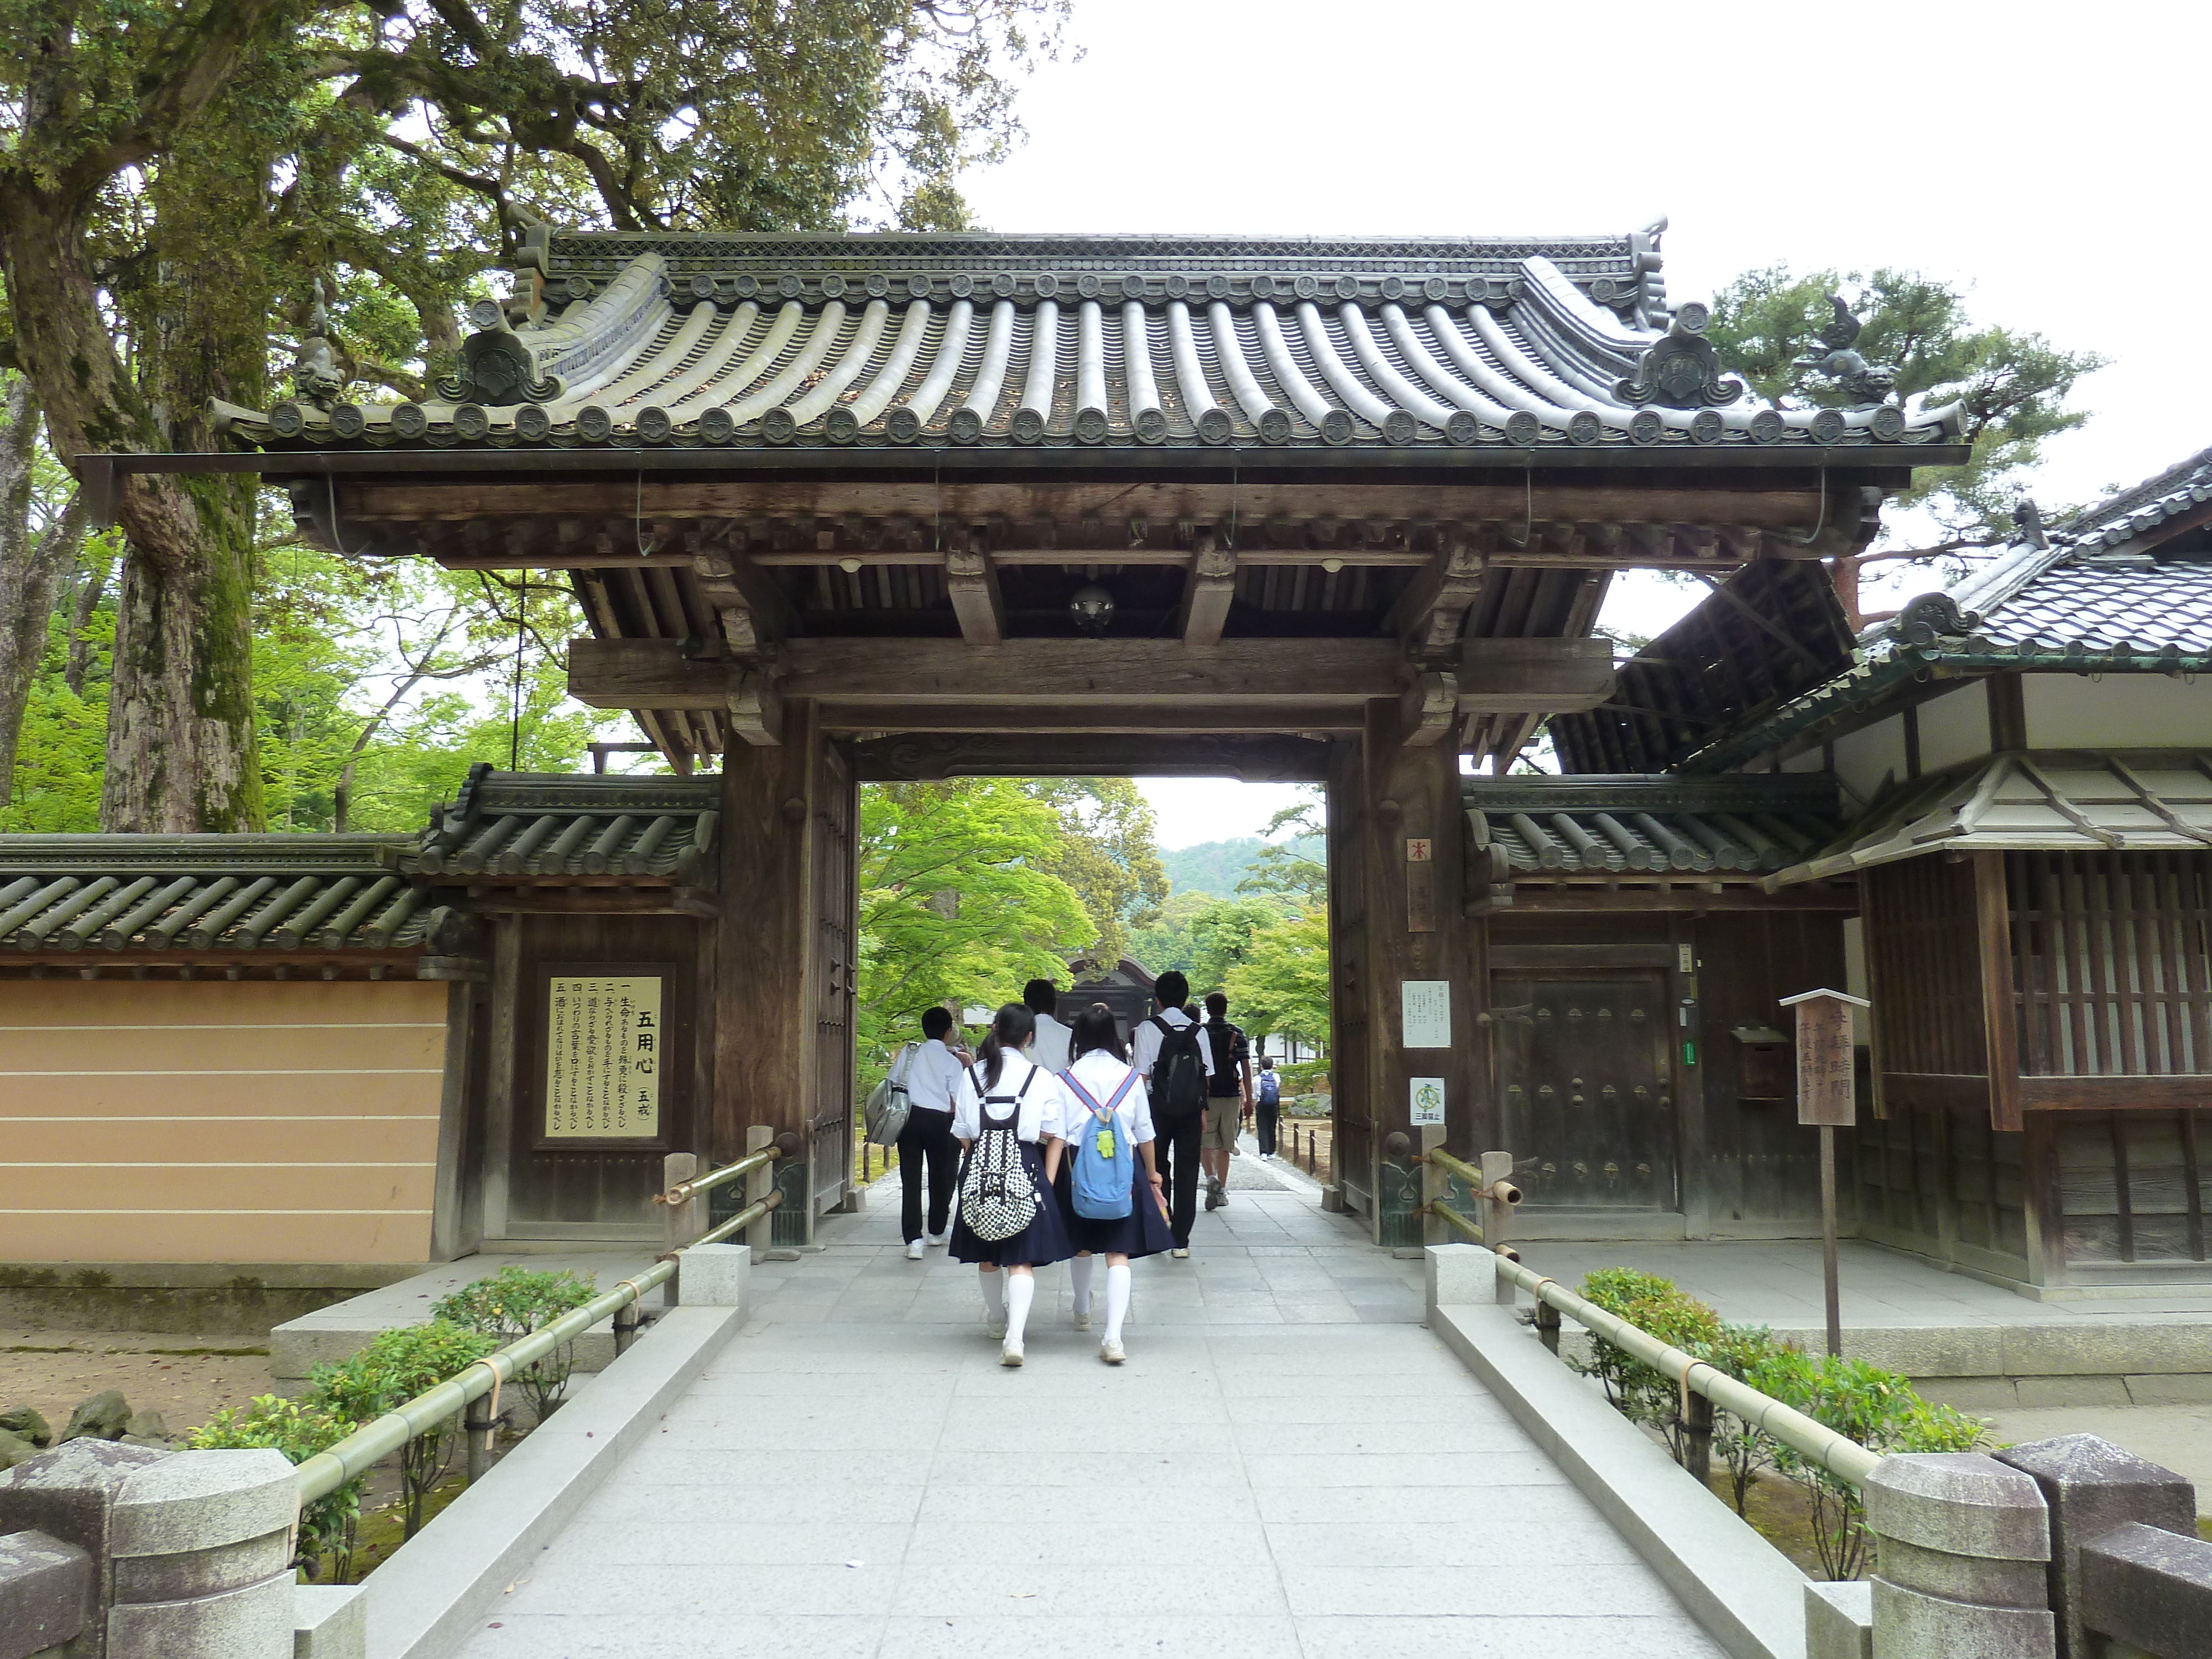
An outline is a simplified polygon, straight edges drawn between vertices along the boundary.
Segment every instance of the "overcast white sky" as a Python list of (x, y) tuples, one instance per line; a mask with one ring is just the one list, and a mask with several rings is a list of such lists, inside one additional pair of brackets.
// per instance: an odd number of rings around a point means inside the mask
[[(2050, 507), (2086, 500), (2212, 444), (2212, 422), (2191, 414), (2212, 372), (2212, 338), (2183, 303), (2212, 264), (2203, 190), (2211, 12), (2201, 4), (1775, 3), (1501, 5), (1485, 0), (1395, 0), (1389, 6), (1305, 0), (1077, 0), (1072, 33), (1085, 57), (1042, 71), (1020, 101), (1031, 141), (1006, 163), (963, 181), (981, 224), (1005, 231), (1504, 234), (1626, 229), (1667, 213), (1666, 278), (1678, 298), (1759, 266), (1915, 268), (1968, 285), (1976, 316), (2113, 359), (2078, 395), (2091, 424), (2053, 443), (2034, 493)], [(1156, 786), (1164, 846), (1258, 831), (1279, 800), (1258, 789)], [(1618, 584), (1606, 621), (1642, 634), (1657, 631), (1695, 596), (1641, 580)]]

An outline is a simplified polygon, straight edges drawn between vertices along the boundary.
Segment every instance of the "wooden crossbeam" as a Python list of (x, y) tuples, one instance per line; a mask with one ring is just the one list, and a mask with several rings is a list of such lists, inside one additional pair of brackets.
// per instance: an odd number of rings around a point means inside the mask
[[(1245, 723), (1275, 704), (1280, 711), (1261, 723), (1268, 730), (1302, 729), (1295, 709), (1342, 708), (1400, 696), (1413, 680), (1398, 642), (1380, 639), (1222, 639), (1204, 653), (1189, 652), (1180, 640), (1015, 640), (988, 646), (941, 639), (899, 641), (893, 650), (878, 640), (805, 638), (787, 641), (775, 659), (776, 689), (784, 699), (808, 698), (826, 705), (872, 705), (887, 713), (882, 729), (903, 729), (927, 708), (978, 709), (993, 705), (1029, 706), (1047, 699), (1060, 706), (1141, 710), (1213, 705)], [(1603, 641), (1510, 638), (1466, 640), (1455, 661), (1454, 700), (1460, 712), (1547, 712), (1595, 707), (1613, 689), (1610, 644)], [(570, 641), (570, 694), (595, 707), (649, 710), (728, 708), (727, 662), (689, 655), (679, 640), (599, 639)]]
[[(1800, 487), (1650, 486), (1622, 483), (1510, 482), (1503, 483), (1358, 483), (1050, 481), (933, 483), (925, 467), (917, 479), (816, 483), (802, 479), (696, 481), (575, 478), (512, 483), (484, 478), (339, 481), (340, 514), (348, 522), (568, 517), (607, 519), (900, 516), (926, 523), (940, 515), (971, 524), (994, 519), (1013, 525), (1095, 517), (1117, 523), (1140, 517), (1152, 523), (1224, 523), (1234, 512), (1242, 522), (1338, 520), (1705, 525), (1809, 532), (1820, 520), (1822, 499), (1816, 483)], [(1836, 520), (1838, 489), (1831, 488), (1828, 519)]]

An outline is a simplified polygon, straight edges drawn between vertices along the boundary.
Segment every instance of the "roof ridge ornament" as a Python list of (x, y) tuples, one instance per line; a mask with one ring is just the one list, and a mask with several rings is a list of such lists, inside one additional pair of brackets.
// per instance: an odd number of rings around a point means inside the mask
[(1834, 313), (1832, 320), (1820, 330), (1820, 337), (1826, 350), (1797, 358), (1792, 366), (1820, 373), (1829, 377), (1856, 408), (1877, 406), (1887, 402), (1895, 390), (1896, 368), (1870, 365), (1854, 347), (1864, 324), (1850, 309), (1840, 295), (1827, 295)]
[(1667, 333), (1639, 356), (1634, 375), (1614, 382), (1615, 395), (1632, 405), (1656, 404), (1685, 410), (1725, 406), (1739, 401), (1747, 391), (1744, 380), (1723, 374), (1717, 349), (1703, 335), (1711, 313), (1704, 305), (1692, 301), (1677, 313)]
[(307, 332), (301, 338), (290, 374), (296, 397), (328, 414), (350, 379), (341, 368), (329, 337), (330, 316), (322, 277), (319, 275), (313, 279)]
[(1893, 627), (1897, 635), (1910, 644), (1919, 645), (1931, 644), (1938, 635), (1961, 636), (1979, 627), (1984, 619), (1979, 612), (1960, 607), (1951, 593), (1937, 591), (1917, 595), (1902, 608)]

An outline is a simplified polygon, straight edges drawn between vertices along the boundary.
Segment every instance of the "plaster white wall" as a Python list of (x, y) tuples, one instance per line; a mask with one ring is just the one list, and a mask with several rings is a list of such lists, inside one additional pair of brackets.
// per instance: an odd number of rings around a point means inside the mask
[(1785, 773), (1819, 773), (1825, 769), (1824, 756), (1820, 749), (1816, 747), (1785, 757), (1781, 765), (1781, 770)]
[(1984, 683), (1978, 680), (1919, 705), (1918, 715), (1922, 771), (1929, 774), (1990, 752), (1987, 694)]
[(1901, 716), (1894, 716), (1838, 738), (1834, 743), (1835, 772), (1846, 788), (1863, 805), (1871, 803), (1888, 780), (1903, 780), (1905, 775), (1905, 757)]
[(2080, 675), (2042, 673), (2022, 676), (2028, 742), (2035, 748), (2101, 747), (2212, 747), (2212, 678), (2198, 676), (2191, 682), (2154, 673), (2111, 673), (2094, 679)]

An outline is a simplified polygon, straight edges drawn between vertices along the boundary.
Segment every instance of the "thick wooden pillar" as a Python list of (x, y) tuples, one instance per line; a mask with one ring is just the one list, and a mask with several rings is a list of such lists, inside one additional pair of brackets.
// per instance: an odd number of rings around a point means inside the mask
[[(1476, 1121), (1490, 1109), (1482, 1088), (1476, 1016), (1479, 1008), (1468, 927), (1462, 914), (1464, 878), (1458, 753), (1453, 743), (1409, 743), (1399, 703), (1370, 702), (1358, 763), (1365, 806), (1355, 848), (1363, 872), (1364, 940), (1359, 988), (1365, 1025), (1365, 1155), (1372, 1167), (1393, 1133), (1412, 1133), (1412, 1097), (1415, 1079), (1436, 1079), (1443, 1084), (1448, 1125)], [(1439, 988), (1449, 1024), (1449, 1047), (1407, 1047), (1407, 987)]]
[(817, 704), (796, 700), (785, 707), (782, 741), (775, 745), (730, 744), (723, 757), (718, 943), (711, 1012), (715, 1062), (710, 1147), (716, 1164), (742, 1156), (747, 1127), (761, 1123), (807, 1139), (818, 1074), (815, 955), (820, 947), (815, 891), (822, 738)]

